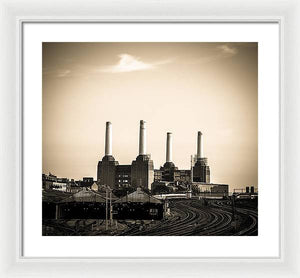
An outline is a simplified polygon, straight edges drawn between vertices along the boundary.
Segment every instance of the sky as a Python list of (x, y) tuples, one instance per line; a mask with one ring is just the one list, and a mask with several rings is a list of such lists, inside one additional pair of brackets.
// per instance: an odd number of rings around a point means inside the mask
[(166, 132), (173, 132), (173, 161), (179, 169), (190, 169), (190, 156), (196, 153), (197, 131), (203, 132), (203, 154), (208, 158), (211, 174), (211, 182), (229, 184), (231, 190), (251, 185), (258, 186), (257, 170), (258, 166), (258, 90), (258, 80), (257, 43), (178, 43), (174, 42), (168, 43), (55, 43), (43, 43), (43, 153), (43, 173), (50, 172), (60, 177), (79, 179), (85, 176), (97, 177), (97, 162), (104, 156), (105, 123), (109, 120), (112, 124), (113, 136), (113, 156), (121, 164), (131, 164), (138, 154), (139, 120), (147, 121), (147, 153), (151, 154), (155, 169), (164, 164), (166, 157)]

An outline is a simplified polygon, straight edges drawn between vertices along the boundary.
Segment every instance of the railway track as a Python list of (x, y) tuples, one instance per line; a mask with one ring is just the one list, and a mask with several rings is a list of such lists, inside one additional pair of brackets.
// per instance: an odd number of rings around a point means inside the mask
[(238, 236), (247, 235), (257, 235), (257, 212), (249, 209), (237, 208), (236, 210), (240, 219), (247, 219), (243, 221), (249, 225), (243, 227), (237, 231), (232, 225), (233, 218), (231, 206), (226, 203), (221, 201), (212, 203), (208, 206), (202, 206), (198, 200), (177, 200), (171, 202), (171, 210), (174, 215), (173, 217), (160, 223), (155, 226), (142, 231), (127, 232), (123, 235), (142, 236), (209, 236), (234, 235)]
[(62, 221), (59, 223), (54, 222), (50, 220), (45, 220), (44, 219), (43, 224), (45, 227), (54, 228), (56, 232), (57, 235), (76, 235), (76, 233), (75, 229), (70, 228), (65, 225), (66, 221)]
[(55, 229), (57, 235), (79, 236), (91, 235), (90, 234), (91, 226), (96, 222), (94, 221), (88, 224), (83, 227), (79, 227), (79, 225), (76, 229), (76, 223), (78, 224), (83, 220), (76, 220), (74, 224), (74, 227), (70, 227), (68, 224), (68, 221), (70, 220), (60, 220), (59, 223), (55, 222), (51, 220), (44, 220), (43, 225), (46, 227)]
[(247, 209), (243, 209), (239, 208), (238, 211), (239, 212), (248, 215), (251, 220), (251, 224), (245, 228), (235, 234), (235, 235), (239, 236), (246, 235), (257, 235), (258, 233), (258, 220), (257, 213), (256, 213), (252, 211)]
[[(247, 220), (243, 222), (247, 222), (246, 226), (233, 234), (237, 236), (249, 235), (247, 236), (253, 235), (257, 235), (258, 233), (258, 214), (256, 210), (245, 208), (236, 207), (236, 211), (237, 215)], [(232, 208), (229, 202), (222, 203), (222, 202), (219, 201), (213, 204), (213, 205), (223, 209), (224, 210), (228, 211), (232, 211)]]
[[(230, 201), (209, 201), (209, 205), (205, 206), (198, 199), (182, 199), (180, 200), (171, 200), (169, 204), (172, 212), (172, 216), (155, 223), (157, 224), (143, 226), (143, 230), (139, 230), (142, 226), (134, 224), (130, 224), (124, 221), (123, 225), (127, 225), (127, 229), (120, 233), (115, 234), (121, 236), (228, 236), (232, 235), (237, 236), (254, 236), (258, 234), (258, 217), (257, 210), (249, 208), (235, 207), (235, 220), (233, 216), (233, 212)], [(95, 221), (88, 224), (79, 222), (82, 220), (77, 220), (70, 226), (67, 220), (60, 220), (59, 223), (45, 220), (42, 224), (50, 229), (55, 229), (58, 235), (84, 236), (87, 235), (102, 235), (103, 231), (97, 231), (91, 232), (91, 228)]]

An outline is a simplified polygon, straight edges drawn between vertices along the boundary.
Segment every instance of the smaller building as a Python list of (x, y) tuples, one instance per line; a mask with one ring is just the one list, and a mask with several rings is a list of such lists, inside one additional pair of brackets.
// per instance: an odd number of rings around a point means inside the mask
[(61, 201), (59, 205), (59, 209), (57, 213), (56, 218), (63, 219), (105, 219), (106, 203), (106, 199), (100, 194), (89, 189), (86, 188), (82, 190)]
[(53, 175), (50, 172), (49, 175), (43, 174), (42, 175), (42, 188), (46, 190), (52, 189), (53, 183), (57, 181), (57, 176)]
[(113, 209), (116, 215), (114, 218), (121, 219), (149, 220), (153, 219), (162, 219), (164, 215), (164, 206), (163, 202), (155, 198), (144, 192), (143, 192), (141, 188), (137, 188), (135, 192), (129, 194), (117, 200), (113, 204)]
[(176, 181), (178, 181), (185, 183), (189, 183), (191, 180), (191, 170), (180, 170), (175, 172), (178, 174), (175, 176), (180, 178), (179, 179), (180, 180), (177, 180), (177, 178), (176, 179)]
[(126, 188), (130, 186), (131, 182), (131, 165), (118, 165), (116, 166), (115, 183), (117, 188)]
[(94, 182), (91, 187), (92, 190), (97, 192), (98, 190), (99, 192), (99, 187), (97, 183), (95, 182)]
[(65, 192), (70, 192), (70, 184), (69, 179), (65, 178), (60, 178), (50, 173), (48, 174), (50, 175), (42, 174), (42, 188), (45, 190), (55, 190)]
[(179, 185), (175, 185), (174, 182), (160, 181), (155, 181), (157, 182), (153, 182), (152, 185), (151, 190), (152, 194), (160, 194), (173, 193), (181, 190), (183, 188)]
[(154, 170), (154, 182), (167, 181), (177, 182), (182, 183), (186, 183), (190, 182), (191, 178), (191, 170), (181, 170), (176, 167), (170, 167), (168, 168), (164, 166), (158, 170)]
[(156, 170), (155, 168), (154, 173), (154, 182), (158, 182), (162, 181), (163, 171), (161, 170)]
[(43, 190), (42, 193), (42, 218), (45, 219), (55, 219), (58, 206), (59, 203), (63, 200), (71, 196), (70, 193), (49, 189), (51, 190)]
[(94, 182), (94, 181), (93, 177), (83, 177), (83, 179), (81, 183), (81, 186), (84, 187), (90, 187)]
[(229, 191), (229, 186), (226, 184), (218, 184), (206, 183), (202, 183), (198, 182), (200, 183), (193, 183), (192, 187), (194, 194), (202, 197), (209, 198), (217, 198), (228, 197)]
[(61, 182), (53, 182), (52, 187), (53, 190), (64, 191), (62, 192), (67, 192), (67, 183)]
[(73, 179), (71, 179), (69, 183), (69, 190), (68, 192), (72, 193), (76, 193), (82, 190), (83, 189), (80, 185), (80, 181), (76, 181)]

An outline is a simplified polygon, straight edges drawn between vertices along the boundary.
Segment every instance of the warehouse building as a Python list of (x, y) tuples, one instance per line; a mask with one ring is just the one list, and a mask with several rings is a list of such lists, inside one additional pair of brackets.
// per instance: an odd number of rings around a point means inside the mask
[(105, 219), (106, 205), (106, 199), (98, 193), (95, 192), (89, 189), (84, 189), (61, 201), (58, 207), (56, 214), (56, 219)]
[(164, 203), (157, 199), (142, 191), (142, 189), (138, 187), (136, 191), (121, 198), (117, 200), (113, 203), (113, 209), (116, 214), (115, 218), (120, 219), (129, 219), (152, 220), (162, 219), (164, 215)]
[(42, 193), (42, 218), (45, 219), (55, 219), (56, 217), (56, 213), (59, 203), (63, 200), (71, 196), (71, 194), (70, 193), (53, 190), (43, 190)]
[(194, 183), (193, 184), (193, 191), (195, 194), (195, 195), (206, 198), (219, 198), (228, 197), (229, 193), (229, 186), (226, 184), (220, 184), (206, 183), (196, 182)]

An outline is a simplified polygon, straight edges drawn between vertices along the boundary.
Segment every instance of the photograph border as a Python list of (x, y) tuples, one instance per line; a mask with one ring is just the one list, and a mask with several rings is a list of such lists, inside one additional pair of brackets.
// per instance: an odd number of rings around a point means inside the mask
[[(26, 19), (20, 18), (18, 23), (19, 27), (19, 70), (20, 82), (19, 86), (20, 110), (20, 115), (19, 119), (20, 123), (20, 134), (21, 138), (20, 147), (21, 152), (20, 167), (19, 208), (18, 206), (19, 214), (19, 260), (26, 260), (39, 259), (39, 257), (24, 257), (24, 252), (23, 221), (24, 217), (23, 212), (24, 211), (23, 206), (24, 201), (23, 198), (23, 178), (24, 174), (23, 165), (23, 152), (24, 148), (23, 143), (23, 128), (24, 124), (23, 121), (24, 117), (23, 112), (23, 86), (24, 82), (23, 75), (23, 51), (24, 29), (24, 24), (33, 23), (115, 23), (147, 23), (151, 24), (160, 23), (225, 23), (277, 23), (279, 27), (279, 55), (278, 59), (279, 63), (279, 106), (279, 117), (278, 121), (279, 127), (279, 169), (281, 169), (281, 118), (281, 102), (280, 100), (282, 92), (281, 81), (282, 65), (282, 49), (283, 43), (282, 39), (283, 19), (282, 17), (272, 17), (274, 18), (262, 19), (246, 19), (244, 20), (238, 19), (182, 19), (178, 20), (174, 19), (108, 19), (64, 19), (48, 19), (44, 20), (40, 19)], [(281, 212), (282, 208), (281, 203), (281, 186), (282, 171), (280, 170), (278, 174), (279, 176), (279, 230), (279, 256), (277, 257), (272, 256), (268, 257), (191, 257), (158, 257), (114, 257), (113, 259), (109, 257), (71, 257), (73, 258), (64, 257), (67, 259), (82, 261), (83, 260), (94, 260), (98, 261), (105, 260), (131, 260), (135, 259), (142, 260), (190, 260), (205, 261), (218, 260), (222, 261), (241, 260), (258, 260), (262, 259), (267, 260), (282, 261), (282, 225)], [(61, 261), (62, 257), (43, 257), (42, 260), (54, 260)]]
[[(98, 13), (103, 16), (88, 17), (85, 12), (81, 13), (78, 5), (69, 13), (75, 16), (63, 16), (54, 8), (49, 12), (31, 2), (27, 9), (21, 10), (26, 3), (17, 3), (10, 5), (5, 1), (0, 1), (0, 7), (3, 11), (0, 15), (1, 30), (5, 30), (0, 36), (8, 40), (2, 43), (1, 50), (7, 50), (8, 55), (3, 64), (7, 69), (1, 77), (1, 98), (7, 106), (6, 112), (9, 108), (13, 109), (12, 113), (18, 115), (11, 120), (7, 115), (0, 120), (1, 125), (8, 128), (8, 134), (1, 138), (7, 148), (7, 163), (1, 162), (1, 170), (6, 174), (3, 181), (13, 187), (8, 193), (9, 197), (7, 201), (1, 203), (1, 214), (8, 224), (1, 232), (1, 238), (7, 237), (6, 241), (1, 240), (2, 246), (0, 272), (4, 277), (36, 275), (49, 276), (55, 273), (62, 277), (71, 272), (75, 276), (80, 277), (80, 273), (75, 274), (83, 267), (90, 267), (90, 273), (96, 274), (100, 267), (107, 275), (111, 270), (111, 276), (135, 276), (131, 271), (135, 270), (138, 276), (141, 269), (146, 267), (145, 271), (152, 270), (151, 276), (157, 273), (162, 277), (170, 273), (173, 266), (173, 273), (187, 277), (201, 274), (210, 275), (216, 272), (216, 265), (210, 264), (216, 262), (218, 267), (223, 271), (223, 277), (239, 277), (243, 267), (247, 266), (249, 262), (239, 263), (239, 259), (227, 260), (213, 259), (209, 261), (200, 259), (191, 259), (189, 263), (180, 259), (166, 259), (163, 264), (150, 259), (145, 259), (138, 260), (139, 266), (135, 265), (136, 259), (123, 260), (113, 259), (96, 261), (102, 263), (97, 265), (90, 262), (74, 259), (42, 259), (34, 258), (29, 260), (19, 257), (19, 232), (20, 224), (18, 220), (19, 212), (18, 196), (21, 175), (20, 168), (21, 155), (20, 132), (20, 110), (19, 87), (18, 79), (22, 76), (18, 66), (18, 60), (21, 55), (19, 44), (20, 37), (18, 32), (21, 22), (28, 21), (69, 21), (73, 22), (97, 20), (102, 22), (107, 20), (121, 22), (126, 21), (135, 22), (139, 20), (153, 22), (153, 21), (176, 22), (184, 20), (196, 20), (200, 22), (242, 22), (246, 21), (255, 22), (269, 22), (280, 21), (280, 39), (281, 43), (280, 52), (280, 145), (280, 182), (281, 260), (257, 259), (249, 260), (255, 268), (247, 269), (246, 276), (251, 275), (257, 277), (299, 277), (300, 270), (297, 264), (299, 257), (299, 240), (297, 236), (299, 229), (299, 224), (292, 224), (292, 216), (287, 215), (299, 209), (298, 203), (289, 204), (285, 201), (288, 195), (282, 190), (288, 186), (296, 193), (300, 191), (295, 184), (300, 181), (297, 169), (300, 160), (294, 157), (299, 153), (297, 145), (294, 151), (287, 147), (287, 143), (296, 143), (300, 132), (294, 129), (295, 124), (299, 122), (299, 113), (296, 109), (299, 100), (296, 81), (299, 74), (299, 59), (296, 55), (298, 40), (295, 41), (295, 46), (291, 45), (299, 30), (299, 5), (292, 1), (286, 1), (282, 6), (266, 7), (271, 4), (266, 0), (254, 2), (253, 7), (248, 0), (244, 9), (237, 9), (233, 14), (241, 14), (240, 16), (227, 16), (233, 13), (226, 9), (222, 12), (218, 11), (219, 17), (210, 16), (209, 8), (200, 12), (200, 8), (196, 12), (197, 16), (190, 12), (194, 5), (184, 12), (187, 19), (176, 16), (176, 11), (169, 12), (174, 16), (162, 18), (151, 16), (154, 10), (158, 14), (162, 14), (156, 9), (150, 9), (148, 19), (141, 11), (140, 6), (137, 10), (140, 16), (125, 11), (124, 16), (109, 16), (113, 14), (121, 14), (113, 11), (118, 1), (114, 4), (105, 3), (110, 7)], [(4, 213), (8, 208), (12, 209), (15, 219), (9, 219)], [(297, 61), (285, 60), (287, 54), (284, 45), (290, 50), (290, 55)], [(112, 270), (112, 262), (117, 264), (123, 271)], [(231, 8), (236, 7), (234, 1), (225, 4)], [(188, 3), (176, 5), (178, 11)], [(62, 7), (68, 8), (68, 4), (62, 0)], [(246, 14), (257, 14), (263, 16), (246, 16)], [(218, 2), (219, 10), (225, 5)], [(178, 272), (177, 263), (183, 270)], [(49, 274), (52, 267), (58, 268)], [(268, 16), (271, 14), (277, 14), (280, 16)], [(91, 6), (88, 10), (93, 14)], [(168, 4), (163, 8), (166, 12)], [(251, 7), (246, 12), (247, 5)], [(284, 172), (289, 172), (291, 178)], [(204, 6), (199, 3), (199, 8)], [(293, 157), (296, 161), (292, 164)], [(9, 218), (14, 218), (11, 213)], [(45, 2), (50, 4), (50, 0)], [(63, 267), (62, 262), (66, 263)]]

